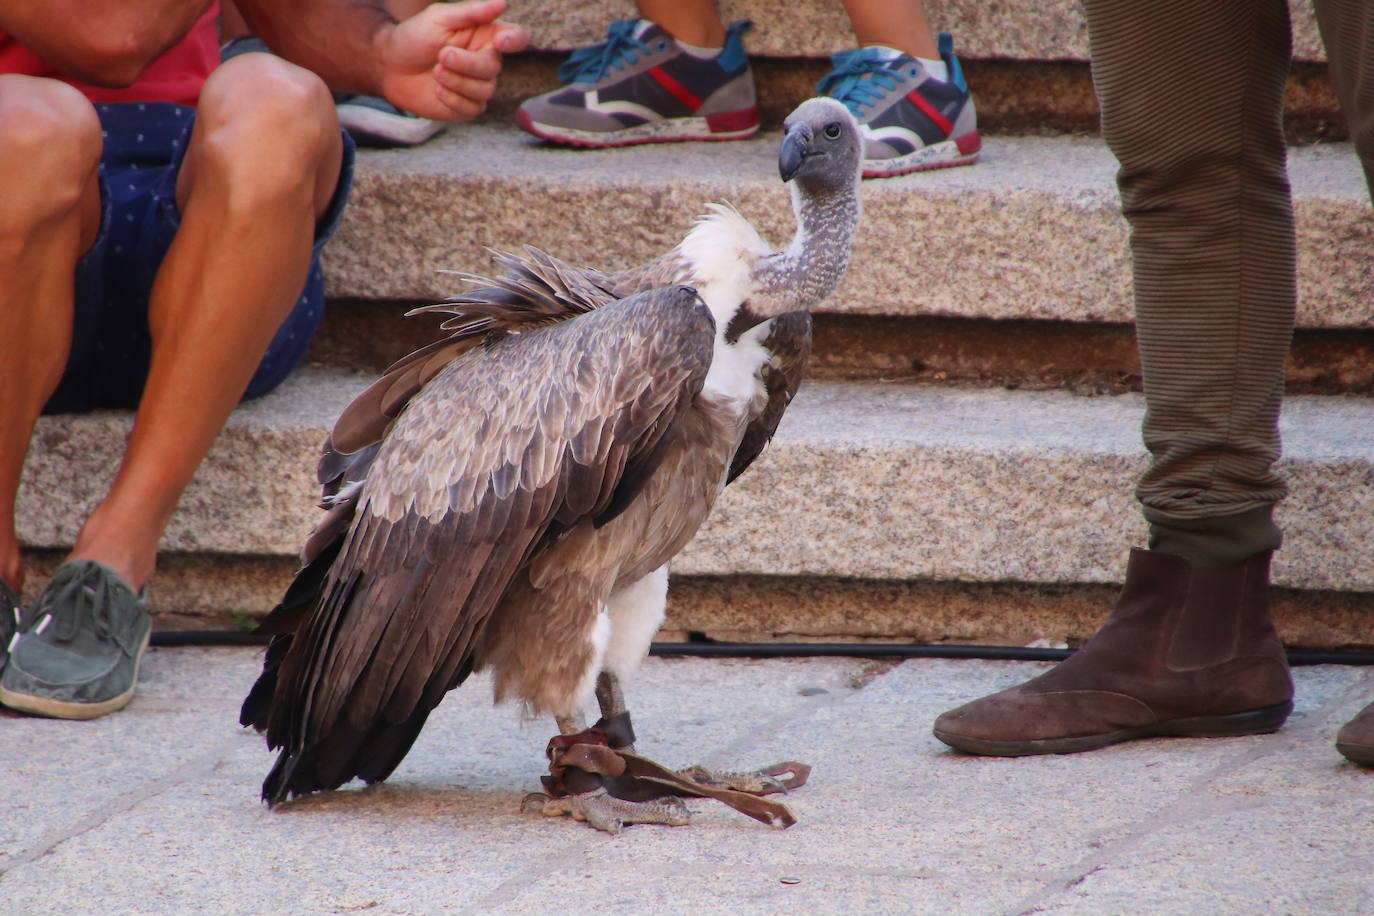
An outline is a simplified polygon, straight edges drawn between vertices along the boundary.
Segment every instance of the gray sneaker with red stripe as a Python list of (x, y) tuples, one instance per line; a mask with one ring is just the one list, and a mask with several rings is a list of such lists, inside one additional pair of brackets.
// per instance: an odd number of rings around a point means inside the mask
[(948, 69), (948, 81), (933, 79), (917, 59), (888, 48), (866, 48), (841, 52), (832, 56), (833, 70), (817, 84), (817, 92), (840, 100), (857, 118), (865, 143), (863, 177), (884, 177), (922, 170), (972, 164), (978, 160), (981, 145), (973, 102), (949, 33), (940, 33), (938, 40), (940, 54)]
[(667, 32), (650, 21), (640, 19), (613, 22), (605, 42), (575, 51), (558, 73), (567, 86), (526, 100), (518, 109), (515, 121), (526, 131), (547, 140), (580, 147), (603, 147), (655, 142), (744, 139), (757, 133), (760, 122), (753, 79), (741, 36), (752, 26), (746, 20), (729, 25), (724, 49), (706, 58), (681, 47)]

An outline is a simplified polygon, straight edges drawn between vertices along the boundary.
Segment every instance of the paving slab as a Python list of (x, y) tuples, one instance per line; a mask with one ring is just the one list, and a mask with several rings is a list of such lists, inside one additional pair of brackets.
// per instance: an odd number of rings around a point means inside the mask
[(449, 696), (389, 783), (311, 796), (267, 811), (257, 799), (258, 785), (271, 760), (259, 737), (235, 725), (237, 704), (259, 667), (260, 650), (191, 648), (151, 650), (137, 696), (124, 712), (90, 723), (53, 722), (0, 712), (0, 791), (9, 802), (0, 819), (0, 908), (9, 916), (89, 912), (119, 914), (534, 913), (1102, 913), (1356, 913), (1374, 907), (1374, 773), (1343, 762), (1330, 743), (1339, 725), (1374, 694), (1374, 670), (1332, 666), (1295, 669), (1298, 705), (1287, 727), (1274, 735), (1214, 740), (1156, 739), (1078, 755), (1008, 760), (959, 756), (932, 738), (929, 723), (944, 709), (1036, 674), (1045, 664), (934, 660), (882, 663), (852, 659), (734, 660), (650, 659), (630, 690), (642, 751), (665, 762), (732, 766), (796, 757), (815, 765), (811, 782), (785, 799), (800, 821), (788, 831), (768, 828), (723, 808), (693, 801), (694, 824), (680, 829), (638, 825), (613, 838), (571, 821), (521, 814), (520, 799), (535, 788), (551, 723), (524, 720), (513, 707), (492, 707), (487, 679), (479, 676)]
[[(737, 206), (773, 244), (784, 244), (794, 229), (787, 190), (777, 178), (778, 131), (733, 143), (662, 144), (607, 150), (574, 150), (545, 144), (507, 124), (463, 125), (414, 150), (361, 152), (349, 209), (325, 256), (328, 290), (335, 297), (436, 300), (467, 287), (441, 271), (489, 272), (488, 247), (512, 250), (529, 243), (570, 261), (605, 268), (629, 267), (657, 256), (679, 242), (707, 202), (727, 201)], [(848, 314), (1108, 322), (1132, 321), (1127, 233), (1114, 183), (1115, 160), (1096, 137), (988, 137), (980, 164), (865, 182), (862, 189), (863, 219), (847, 280), (819, 310)], [(1367, 187), (1349, 144), (1335, 143), (1290, 150), (1299, 251), (1299, 327), (1374, 326), (1374, 273), (1368, 266), (1374, 238)]]

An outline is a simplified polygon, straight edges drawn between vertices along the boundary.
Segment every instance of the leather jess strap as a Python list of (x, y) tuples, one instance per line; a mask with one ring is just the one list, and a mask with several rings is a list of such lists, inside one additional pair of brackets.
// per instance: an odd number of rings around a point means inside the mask
[[(612, 747), (606, 731), (594, 727), (578, 734), (557, 736), (550, 741), (547, 749), (550, 773), (542, 778), (546, 791), (553, 796), (580, 794), (604, 787), (609, 794), (630, 801), (642, 801), (667, 796), (711, 798), (763, 823), (786, 828), (796, 823), (796, 818), (784, 804), (761, 797), (776, 790), (768, 790), (759, 794), (709, 786), (692, 780), (647, 758)], [(783, 791), (803, 785), (809, 777), (810, 766), (790, 761), (767, 767), (765, 774), (780, 777)]]

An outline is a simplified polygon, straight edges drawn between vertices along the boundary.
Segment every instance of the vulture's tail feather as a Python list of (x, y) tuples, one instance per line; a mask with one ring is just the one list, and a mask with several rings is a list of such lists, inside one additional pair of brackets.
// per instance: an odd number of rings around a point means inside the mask
[(276, 692), (278, 676), (282, 662), (291, 646), (292, 638), (290, 634), (275, 636), (269, 645), (265, 656), (263, 670), (250, 690), (241, 707), (239, 720), (241, 725), (261, 731), (266, 730), (273, 698)]
[(403, 760), (423, 728), (430, 710), (421, 707), (404, 721), (397, 723), (380, 723), (368, 732), (351, 731), (341, 725), (331, 733), (328, 740), (297, 749), (282, 748), (262, 787), (262, 798), (270, 806), (301, 795), (337, 789), (356, 777), (370, 784), (385, 780)]
[[(288, 587), (282, 601), (262, 621), (254, 632), (275, 635), (265, 654), (263, 669), (243, 703), (240, 712), (240, 724), (262, 731), (267, 728), (280, 670), (293, 641), (293, 635), (318, 603), (329, 571), (336, 559), (344, 542), (354, 508), (354, 503), (334, 507), (321, 525), (329, 524), (334, 536), (331, 540), (319, 543), (313, 533), (310, 541), (316, 544), (314, 555), (309, 558)], [(348, 517), (340, 520), (345, 511)]]

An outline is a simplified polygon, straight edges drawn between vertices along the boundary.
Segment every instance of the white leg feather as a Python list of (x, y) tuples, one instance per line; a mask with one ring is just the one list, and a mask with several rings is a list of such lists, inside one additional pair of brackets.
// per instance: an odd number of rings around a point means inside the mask
[(575, 695), (575, 709), (579, 711), (588, 707), (593, 699), (598, 676), (603, 668), (613, 630), (612, 622), (605, 607), (599, 614), (588, 637), (592, 650), (591, 662), (579, 681)]
[(645, 577), (613, 593), (609, 598), (607, 607), (610, 621), (610, 638), (605, 650), (602, 668), (614, 674), (623, 684), (637, 671), (647, 653), (653, 637), (659, 630), (665, 615), (668, 580), (668, 569), (666, 564)]

